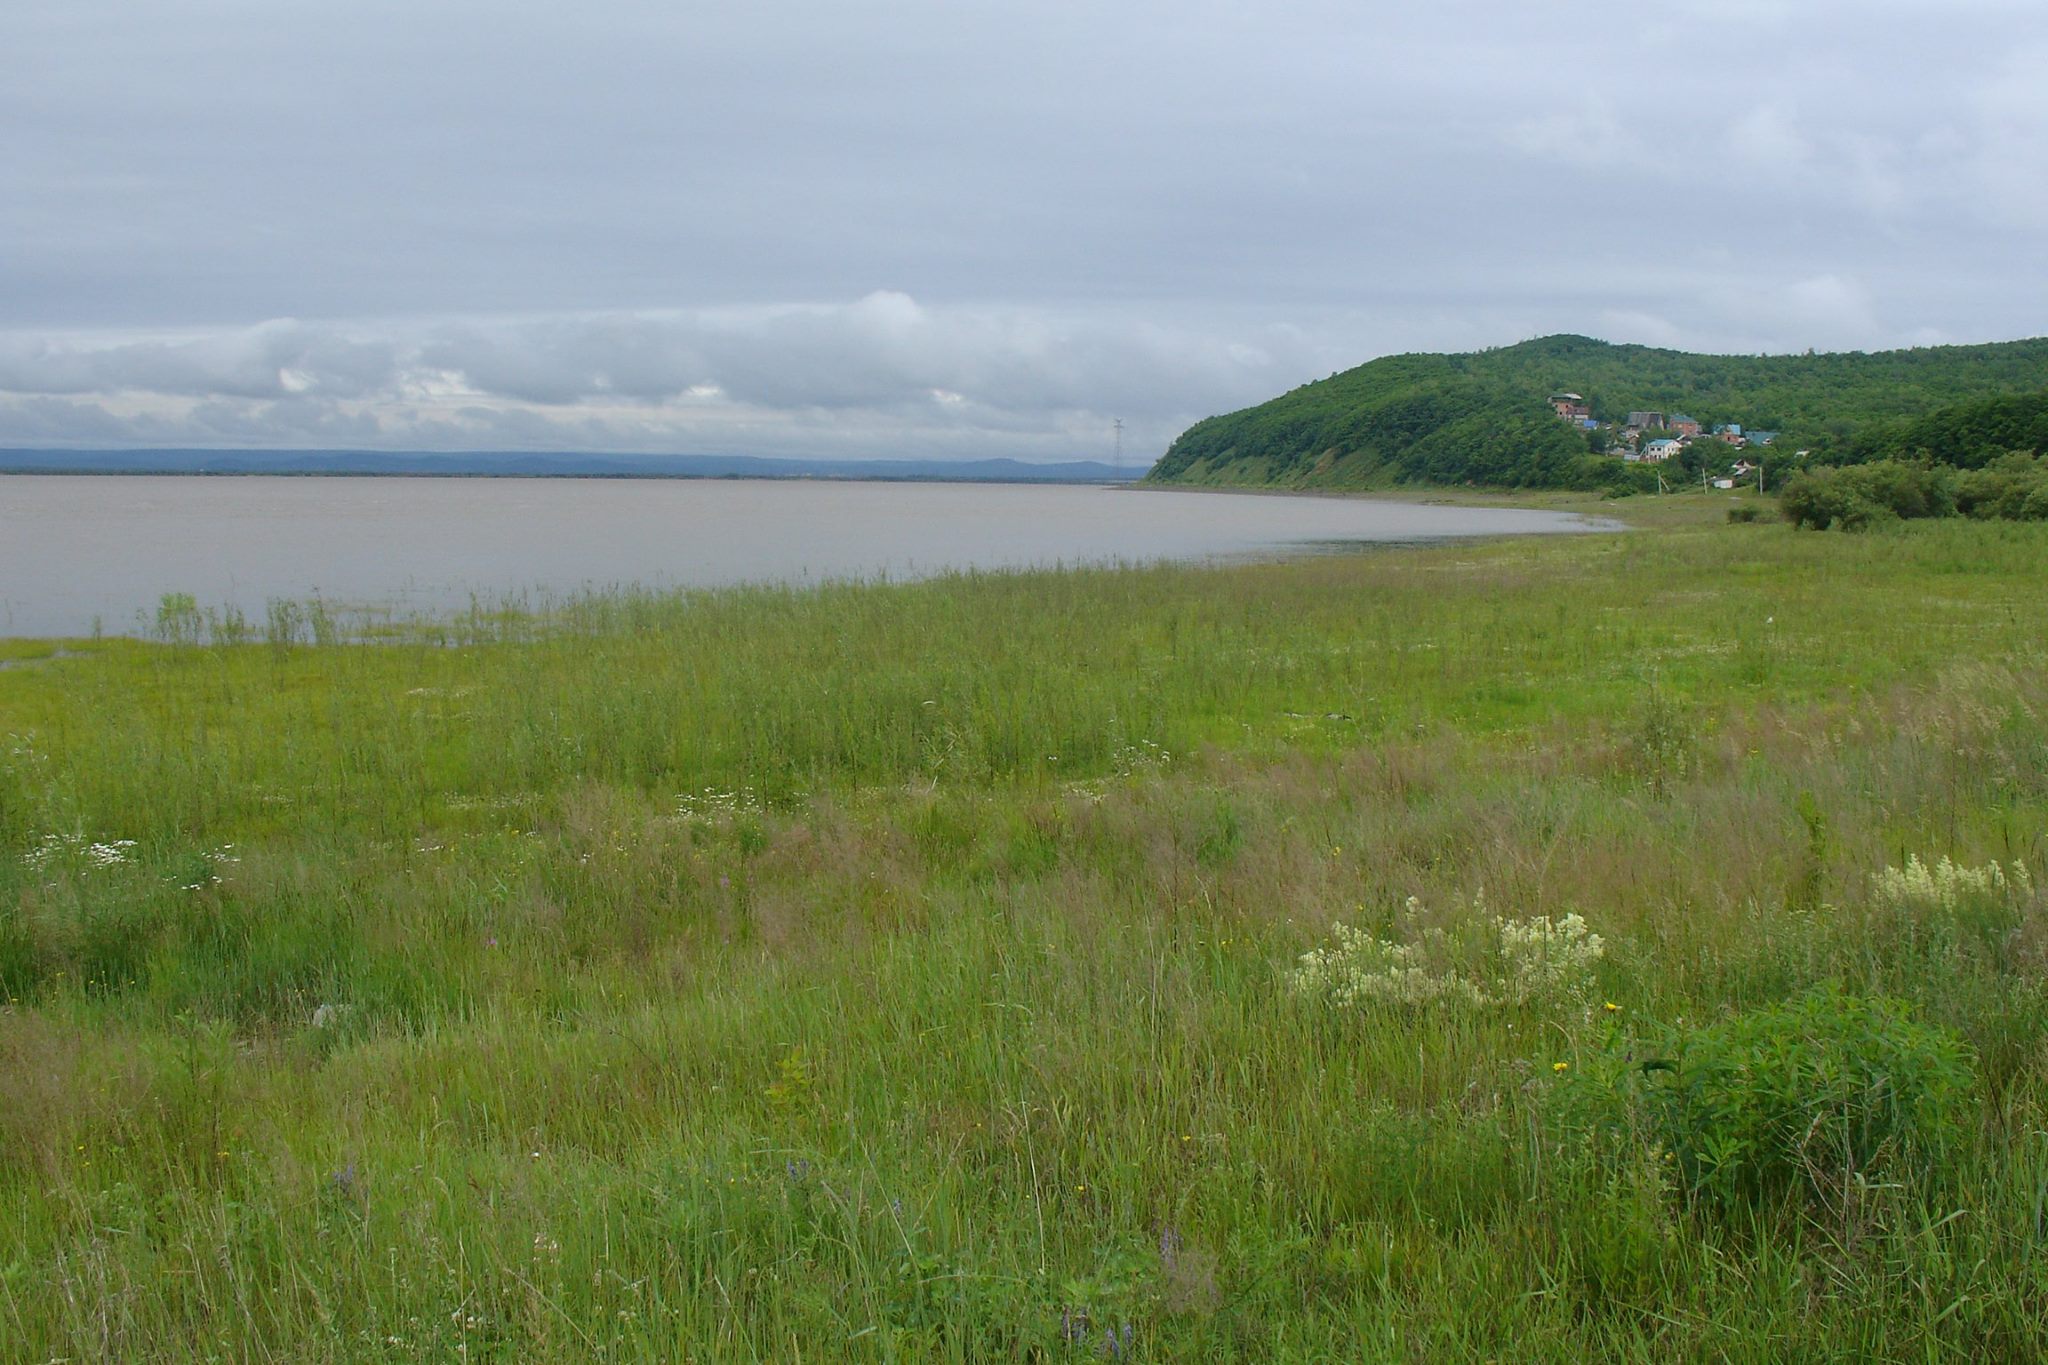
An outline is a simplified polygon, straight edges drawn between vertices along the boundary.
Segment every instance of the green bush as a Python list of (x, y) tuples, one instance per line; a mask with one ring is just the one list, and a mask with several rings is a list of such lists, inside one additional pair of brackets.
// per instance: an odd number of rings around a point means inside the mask
[(1956, 477), (1955, 500), (1959, 513), (1978, 519), (2035, 520), (2048, 518), (2048, 457), (2014, 453), (1994, 461), (1983, 468), (1962, 472)]
[(1780, 502), (1782, 514), (1796, 525), (1821, 530), (1833, 527), (1857, 531), (1888, 520), (1945, 517), (1956, 513), (1956, 498), (1953, 471), (1927, 464), (1887, 460), (1864, 465), (1840, 467), (1819, 466), (1799, 473), (1787, 481)]
[(1763, 520), (1765, 510), (1759, 503), (1745, 503), (1728, 508), (1727, 519), (1729, 523), (1754, 523)]
[(1789, 480), (1781, 496), (1780, 513), (1797, 527), (1821, 530), (1837, 527), (1844, 529), (1862, 529), (1882, 518), (1882, 512), (1853, 488), (1841, 469), (1822, 467), (1800, 473)]
[(1606, 1059), (1572, 1075), (1562, 1090), (1568, 1117), (1581, 1125), (1633, 1134), (1653, 1144), (1692, 1195), (1728, 1205), (1790, 1195), (1823, 1196), (1882, 1177), (1907, 1173), (1946, 1152), (1959, 1135), (1975, 1072), (1965, 1044), (1945, 1030), (1914, 1021), (1902, 1001), (1857, 997), (1825, 985), (1784, 1003), (1667, 1035), (1651, 1061), (1633, 1061), (1620, 1037)]
[(1863, 529), (1882, 521), (1963, 515), (1977, 519), (2048, 520), (2048, 457), (2013, 452), (1978, 469), (1956, 470), (1924, 461), (1886, 460), (1840, 467), (1819, 466), (1793, 475), (1786, 483), (1780, 507), (1788, 520), (1812, 529)]

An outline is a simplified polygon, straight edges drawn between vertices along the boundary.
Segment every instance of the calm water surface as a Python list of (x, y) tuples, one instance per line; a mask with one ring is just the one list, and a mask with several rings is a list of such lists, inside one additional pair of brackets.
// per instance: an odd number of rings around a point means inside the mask
[(1061, 486), (763, 481), (242, 477), (0, 476), (0, 633), (25, 637), (134, 632), (166, 592), (191, 593), (203, 607), (237, 606), (258, 623), (269, 599), (320, 597), (332, 605), (428, 615), (520, 595), (536, 601), (609, 586), (709, 586), (747, 582), (919, 576), (948, 570), (1271, 555), (1377, 542), (1602, 529), (1606, 524), (1569, 514), (1322, 498)]

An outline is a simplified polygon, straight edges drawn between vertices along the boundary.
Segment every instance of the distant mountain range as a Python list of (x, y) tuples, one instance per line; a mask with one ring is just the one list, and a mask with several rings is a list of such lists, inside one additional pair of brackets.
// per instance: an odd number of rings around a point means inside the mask
[(1133, 480), (1143, 472), (1138, 466), (1122, 469), (1097, 460), (1034, 464), (1006, 458), (973, 460), (831, 460), (711, 455), (613, 455), (518, 452), (471, 452), (463, 453), (177, 449), (111, 450), (0, 449), (0, 473), (29, 473), (531, 477), (808, 479), (1036, 483), (1113, 483)]

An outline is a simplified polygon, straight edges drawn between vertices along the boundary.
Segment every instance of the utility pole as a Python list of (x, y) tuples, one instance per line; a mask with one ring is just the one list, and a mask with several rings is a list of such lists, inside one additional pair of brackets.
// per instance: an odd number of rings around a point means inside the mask
[(1113, 420), (1115, 447), (1114, 468), (1120, 477), (1123, 473), (1123, 463), (1122, 444), (1123, 424), (1120, 417)]

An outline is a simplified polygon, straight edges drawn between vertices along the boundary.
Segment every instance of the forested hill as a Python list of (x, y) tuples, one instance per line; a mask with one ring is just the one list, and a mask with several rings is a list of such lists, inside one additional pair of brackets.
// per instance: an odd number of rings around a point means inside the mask
[(2048, 455), (2048, 387), (2029, 393), (2003, 394), (1945, 405), (1919, 416), (1872, 423), (1829, 448), (1828, 456), (1844, 464), (1888, 459), (1922, 459), (1966, 469), (1980, 468), (2013, 451)]
[(1379, 359), (1245, 410), (1203, 420), (1179, 437), (1147, 477), (1152, 481), (1314, 487), (1367, 487), (1409, 482), (1527, 487), (1595, 487), (1625, 484), (1644, 475), (1614, 457), (1590, 453), (1605, 440), (1557, 417), (1546, 400), (1556, 391), (1584, 395), (1595, 418), (1619, 427), (1635, 409), (1687, 414), (1710, 430), (1723, 422), (1776, 432), (1779, 462), (1797, 448), (1811, 448), (1814, 459), (1867, 457), (1861, 447), (1882, 430), (1889, 445), (1917, 419), (1944, 408), (2012, 395), (2048, 391), (2048, 339), (1867, 353), (1737, 356), (1693, 354), (1564, 335), (1468, 354), (1410, 354)]

